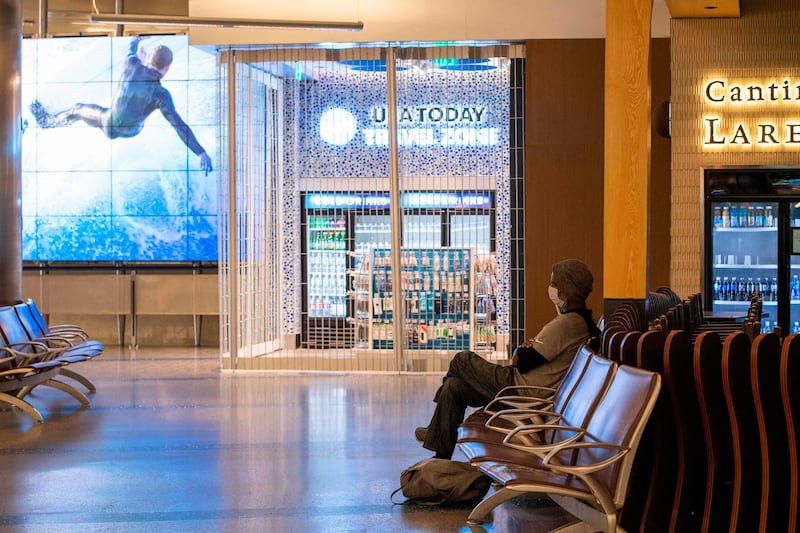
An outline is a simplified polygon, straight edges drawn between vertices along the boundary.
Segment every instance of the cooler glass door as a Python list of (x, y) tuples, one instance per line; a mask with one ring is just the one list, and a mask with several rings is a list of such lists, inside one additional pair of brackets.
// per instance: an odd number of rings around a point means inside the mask
[(326, 317), (343, 318), (347, 315), (346, 294), (347, 279), (346, 226), (346, 219), (344, 215), (329, 216), (309, 214), (307, 218), (307, 236), (308, 250), (307, 254), (308, 296), (307, 306), (309, 317), (316, 318)]
[(800, 333), (800, 202), (792, 202), (790, 209), (790, 233), (789, 244), (790, 248), (789, 252), (790, 256), (790, 282), (789, 333)]
[(490, 216), (487, 214), (468, 214), (464, 215), (452, 215), (450, 218), (450, 245), (453, 247), (473, 248), (478, 257), (483, 257), (488, 255), (490, 251), (491, 236), (490, 233)]
[(774, 202), (712, 202), (712, 246), (711, 267), (713, 303), (712, 308), (715, 314), (723, 315), (728, 313), (738, 318), (747, 312), (751, 295), (756, 291), (760, 292), (763, 303), (762, 331), (770, 331), (777, 317), (778, 285), (778, 203)]

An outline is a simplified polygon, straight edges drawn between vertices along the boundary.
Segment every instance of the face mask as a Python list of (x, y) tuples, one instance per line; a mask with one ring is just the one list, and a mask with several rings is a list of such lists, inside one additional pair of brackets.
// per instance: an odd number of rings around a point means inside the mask
[(558, 297), (559, 292), (557, 288), (551, 285), (548, 288), (548, 295), (550, 299), (554, 304), (556, 308), (558, 313), (561, 314), (563, 309), (566, 304), (566, 301), (562, 300)]

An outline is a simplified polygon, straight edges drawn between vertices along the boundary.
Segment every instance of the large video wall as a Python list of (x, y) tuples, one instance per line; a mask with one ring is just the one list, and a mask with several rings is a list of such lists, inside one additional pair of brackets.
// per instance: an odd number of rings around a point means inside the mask
[[(187, 36), (154, 36), (135, 41), (132, 37), (41, 39), (23, 41), (22, 56), (22, 172), (23, 261), (156, 261), (160, 262), (217, 261), (217, 193), (218, 139), (217, 70), (215, 54), (189, 45)], [(172, 62), (166, 70), (163, 61), (171, 52)]]

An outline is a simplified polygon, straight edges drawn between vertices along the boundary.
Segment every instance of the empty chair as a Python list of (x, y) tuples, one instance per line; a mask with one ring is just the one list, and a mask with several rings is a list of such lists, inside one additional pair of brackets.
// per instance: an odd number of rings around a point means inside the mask
[(726, 531), (730, 526), (734, 470), (731, 430), (722, 378), (722, 345), (717, 332), (702, 332), (697, 338), (694, 349), (694, 373), (703, 427), (707, 463), (704, 511), (702, 525), (702, 532)]
[(722, 366), (723, 387), (727, 403), (729, 420), (731, 425), (732, 449), (734, 460), (734, 481), (730, 531), (758, 531), (759, 524), (761, 493), (761, 454), (758, 424), (755, 413), (755, 406), (751, 384), (750, 341), (745, 333), (739, 332), (726, 337), (723, 345)]
[(633, 331), (625, 334), (622, 339), (619, 349), (620, 357), (620, 363), (632, 366), (637, 366), (637, 353), (639, 340), (642, 335), (642, 332), (637, 331)]
[(800, 524), (798, 517), (798, 508), (800, 496), (800, 390), (798, 386), (800, 382), (800, 335), (792, 334), (785, 338), (782, 345), (780, 376), (781, 392), (787, 427), (787, 437), (789, 460), (788, 526), (786, 531), (797, 531)]
[[(649, 482), (645, 490), (646, 495), (639, 527), (629, 523), (626, 508), (622, 510), (623, 526), (628, 525), (628, 531), (640, 531), (650, 533), (656, 533), (669, 530), (670, 521), (675, 495), (678, 459), (677, 442), (672, 402), (665, 390), (659, 397), (647, 427), (652, 435), (652, 469), (647, 473)], [(640, 338), (637, 367), (664, 375), (664, 355), (666, 336), (659, 332), (647, 332)], [(645, 445), (643, 440), (639, 453), (640, 455)], [(645, 463), (642, 468), (648, 468)]]
[(752, 345), (751, 354), (751, 379), (760, 439), (762, 471), (761, 476), (761, 497), (759, 530), (769, 532), (787, 531), (790, 487), (788, 439), (782, 399), (779, 392), (781, 388), (780, 377), (781, 355), (780, 341), (777, 335), (770, 333), (758, 335)]
[(692, 349), (690, 336), (686, 331), (671, 331), (666, 340), (664, 354), (664, 366), (665, 388), (671, 400), (674, 414), (678, 456), (676, 484), (676, 491), (670, 521), (670, 529), (682, 533), (700, 530), (704, 503), (706, 462), (702, 423), (699, 412), (699, 405), (693, 377)]
[(37, 322), (39, 327), (42, 331), (46, 331), (50, 334), (63, 335), (76, 335), (81, 337), (85, 340), (88, 340), (89, 336), (83, 328), (74, 324), (62, 324), (54, 325), (48, 324), (44, 316), (40, 311), (34, 300), (29, 297), (24, 303), (29, 309), (32, 315)]
[[(620, 514), (620, 526), (627, 531), (639, 531), (642, 527), (651, 488), (655, 479), (656, 458), (663, 443), (657, 439), (654, 426), (660, 422), (656, 418), (659, 405), (663, 404), (662, 393), (657, 401), (656, 405), (643, 434), (631, 472), (628, 493), (625, 505)], [(665, 335), (658, 331), (650, 331), (643, 333), (631, 333), (626, 336), (622, 346), (623, 360), (629, 365), (644, 368), (640, 365), (641, 359), (646, 359), (655, 354), (659, 360), (663, 359), (663, 354)], [(629, 342), (633, 345), (633, 350), (626, 346)]]
[[(62, 357), (68, 357), (73, 362), (90, 359), (102, 354), (105, 346), (97, 340), (88, 339), (86, 335), (77, 330), (71, 332), (67, 330), (57, 334), (50, 331), (46, 325), (42, 329), (41, 322), (37, 317), (38, 310), (30, 303), (21, 303), (12, 307), (29, 340), (42, 342), (51, 348), (61, 349)], [(84, 376), (69, 368), (64, 368), (61, 374), (80, 383), (90, 392), (96, 392), (96, 388), (93, 383)]]

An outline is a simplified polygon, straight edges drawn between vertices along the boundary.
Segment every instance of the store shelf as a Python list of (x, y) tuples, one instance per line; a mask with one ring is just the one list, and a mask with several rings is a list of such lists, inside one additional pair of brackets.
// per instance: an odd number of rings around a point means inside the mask
[(748, 233), (765, 232), (777, 232), (777, 226), (772, 226), (768, 227), (714, 227), (712, 231), (724, 233), (729, 232), (744, 232)]
[[(750, 303), (749, 301), (739, 300), (713, 300), (713, 304), (716, 306), (730, 307), (735, 306), (749, 307)], [(762, 301), (762, 306), (777, 306), (777, 301)], [(800, 300), (792, 300), (791, 303), (800, 303)]]
[[(740, 264), (715, 264), (714, 267), (716, 269), (721, 269), (740, 270), (744, 269), (765, 270), (777, 270), (777, 264), (752, 264), (748, 265)], [(800, 269), (800, 264), (796, 266)]]

